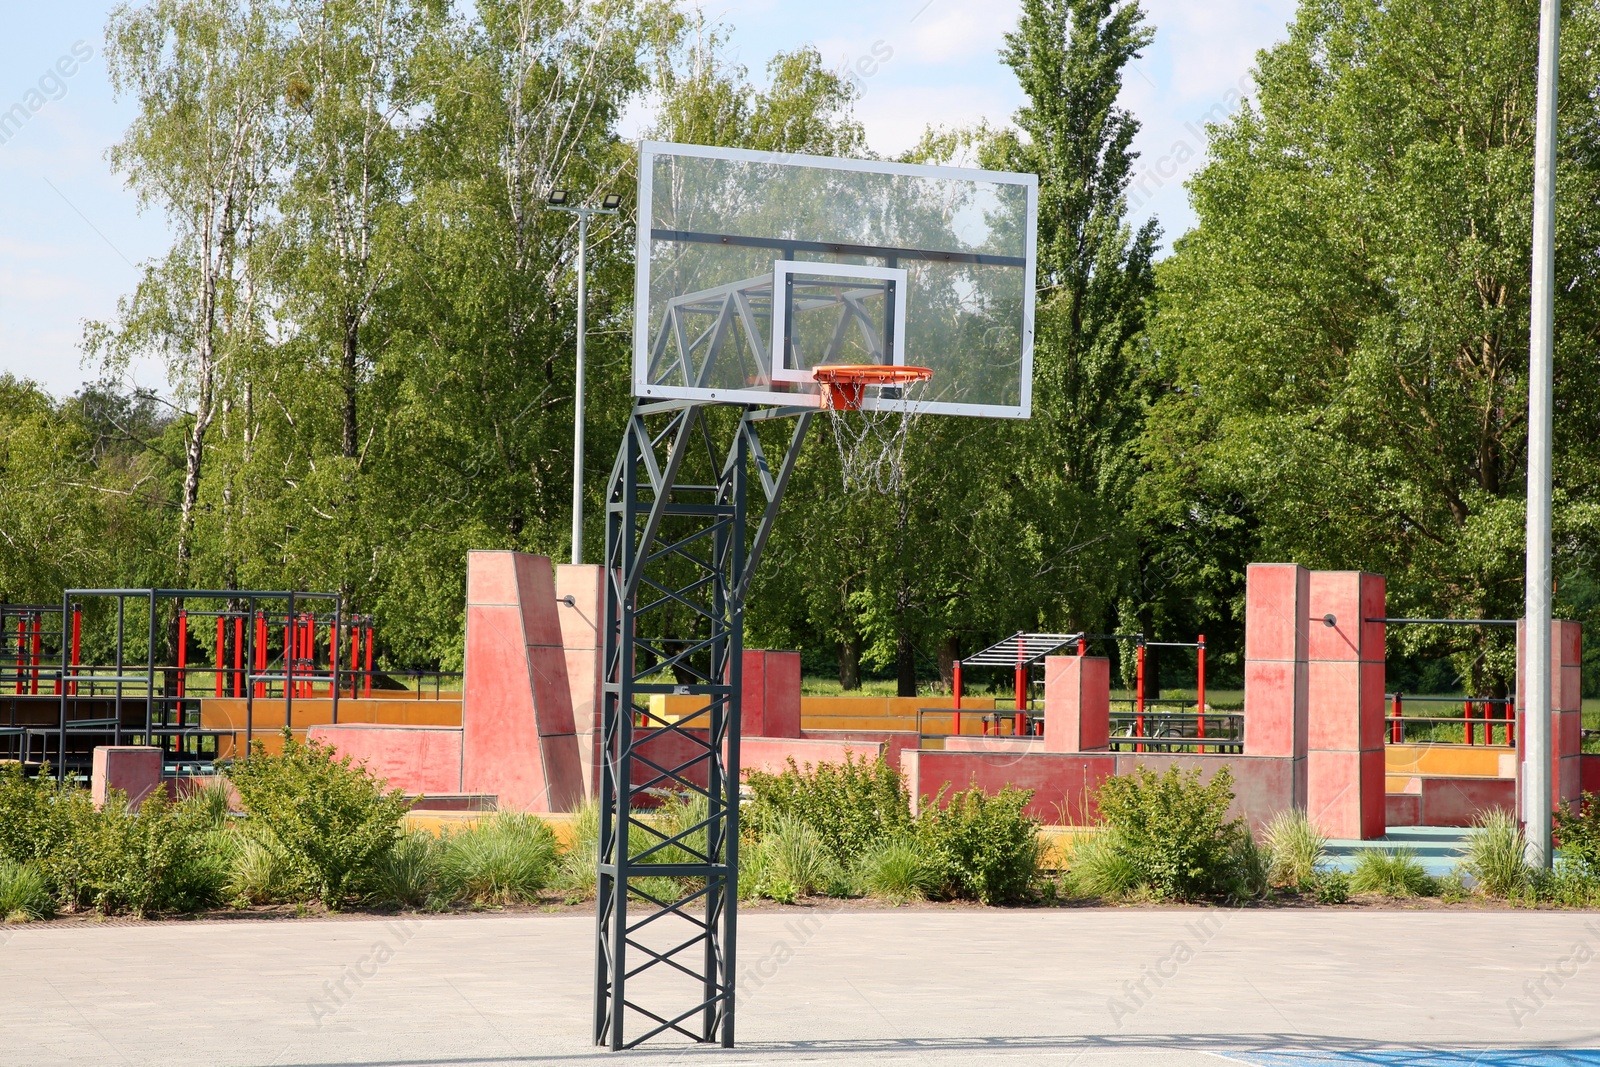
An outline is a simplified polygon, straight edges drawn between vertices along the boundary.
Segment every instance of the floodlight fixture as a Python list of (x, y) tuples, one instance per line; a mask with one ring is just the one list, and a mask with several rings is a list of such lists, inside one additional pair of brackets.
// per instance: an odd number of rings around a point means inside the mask
[(621, 194), (608, 194), (603, 197), (601, 209), (605, 211), (615, 211), (619, 209), (621, 201)]
[(569, 190), (562, 188), (552, 188), (547, 197), (547, 204), (557, 207), (566, 206), (569, 196)]

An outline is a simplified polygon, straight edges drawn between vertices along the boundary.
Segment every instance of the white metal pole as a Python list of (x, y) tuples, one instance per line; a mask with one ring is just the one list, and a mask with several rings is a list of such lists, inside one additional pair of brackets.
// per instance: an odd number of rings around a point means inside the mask
[(573, 478), (571, 563), (577, 565), (582, 563), (583, 541), (583, 492), (585, 415), (584, 406), (586, 319), (587, 290), (586, 281), (586, 254), (588, 211), (579, 211), (578, 300), (578, 314), (576, 348), (574, 437), (574, 471)]
[(1551, 753), (1552, 651), (1551, 647), (1552, 551), (1551, 523), (1553, 408), (1553, 267), (1559, 25), (1559, 0), (1542, 0), (1538, 68), (1533, 225), (1529, 378), (1526, 585), (1523, 817), (1527, 839), (1527, 860), (1536, 867), (1547, 868), (1551, 861), (1552, 762)]

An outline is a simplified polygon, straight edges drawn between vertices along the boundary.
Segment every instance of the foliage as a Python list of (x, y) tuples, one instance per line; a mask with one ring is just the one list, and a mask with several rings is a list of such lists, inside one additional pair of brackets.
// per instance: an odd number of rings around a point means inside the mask
[(554, 879), (554, 885), (564, 896), (569, 904), (592, 898), (596, 892), (599, 839), (601, 815), (598, 798), (589, 798), (574, 814), (571, 826), (571, 838), (568, 849), (561, 855)]
[(317, 741), (301, 742), (284, 730), (281, 753), (271, 754), (258, 739), (247, 758), (232, 765), (227, 772), (251, 821), (268, 832), (260, 841), (264, 846), (280, 849), (279, 856), (293, 876), (329, 907), (338, 907), (349, 896), (363, 891), (376, 863), (389, 851), (400, 834), (400, 821), (410, 804), (401, 790), (386, 790), (383, 783), (349, 757), (337, 758), (333, 748)]
[(0, 857), (0, 922), (21, 922), (48, 917), (54, 911), (54, 902), (45, 877), (34, 863), (20, 863), (8, 858)]
[(1557, 809), (1554, 815), (1554, 837), (1564, 860), (1594, 876), (1600, 877), (1600, 796), (1586, 792), (1581, 795), (1579, 811), (1573, 812), (1564, 806)]
[(535, 901), (554, 876), (558, 847), (555, 835), (547, 823), (535, 816), (516, 812), (499, 812), (464, 829), (451, 833), (440, 843), (436, 870), (440, 891), (449, 899), (464, 900), (477, 904), (509, 904)]
[(1221, 765), (1205, 784), (1198, 769), (1186, 772), (1175, 766), (1160, 776), (1141, 764), (1132, 774), (1109, 778), (1098, 791), (1097, 802), (1106, 831), (1137, 872), (1136, 885), (1158, 899), (1183, 899), (1228, 893), (1238, 887), (1238, 861), (1245, 856), (1242, 839), (1250, 836), (1241, 819), (1226, 817), (1233, 796), (1231, 771)]
[(897, 905), (908, 901), (921, 900), (937, 892), (940, 886), (938, 869), (924, 856), (916, 840), (909, 837), (895, 837), (882, 840), (861, 857), (856, 871), (860, 887), (869, 895)]
[(1593, 909), (1600, 906), (1600, 876), (1590, 869), (1568, 861), (1562, 861), (1551, 871), (1533, 871), (1524, 886), (1510, 898), (1515, 901), (1520, 900), (1530, 903), (1549, 903), (1560, 907)]
[(1271, 880), (1276, 884), (1299, 888), (1311, 885), (1318, 870), (1326, 858), (1327, 838), (1311, 820), (1303, 809), (1286, 809), (1275, 816), (1265, 829), (1265, 844), (1270, 863)]
[(1496, 808), (1479, 812), (1473, 819), (1473, 831), (1467, 843), (1463, 867), (1475, 880), (1479, 889), (1487, 895), (1503, 898), (1509, 897), (1528, 884), (1531, 872), (1525, 857), (1526, 839), (1515, 816), (1505, 810)]
[(1394, 898), (1404, 898), (1436, 895), (1438, 888), (1437, 882), (1428, 875), (1412, 849), (1401, 847), (1393, 849), (1371, 849), (1362, 852), (1351, 875), (1350, 888), (1357, 893), (1375, 893)]
[(105, 913), (129, 912), (138, 916), (161, 911), (190, 911), (219, 902), (227, 877), (225, 863), (207, 839), (207, 828), (196, 809), (170, 803), (160, 789), (145, 797), (135, 812), (121, 790), (112, 790), (103, 806), (97, 811), (84, 795), (56, 807), (56, 816), (65, 823), (61, 841), (43, 860), (44, 870), (62, 900), (72, 905), (91, 907)]
[(754, 798), (742, 814), (742, 821), (759, 835), (765, 833), (785, 818), (798, 820), (811, 828), (834, 863), (845, 869), (880, 840), (907, 834), (911, 825), (909, 796), (902, 773), (880, 757), (865, 759), (846, 753), (845, 762), (800, 766), (790, 757), (785, 770), (777, 774), (753, 770), (746, 776)]
[(1342, 870), (1319, 870), (1313, 875), (1310, 884), (1318, 904), (1342, 904), (1347, 902), (1351, 888), (1351, 876)]
[(1118, 900), (1130, 894), (1141, 882), (1141, 874), (1127, 850), (1112, 831), (1104, 831), (1081, 836), (1074, 842), (1069, 855), (1064, 887), (1070, 896), (1112, 900)]
[(301, 892), (281, 845), (271, 839), (270, 832), (261, 827), (249, 827), (227, 836), (225, 854), (228, 860), (227, 894), (237, 903), (251, 905), (271, 904), (297, 898)]
[(414, 907), (427, 903), (437, 887), (437, 839), (428, 831), (414, 830), (400, 836), (375, 865), (371, 887), (373, 901)]
[(197, 819), (210, 830), (222, 830), (227, 826), (232, 809), (232, 790), (225, 778), (217, 777), (206, 781), (196, 790), (183, 799), (183, 803), (194, 810)]
[[(1188, 185), (1198, 223), (1158, 268), (1158, 315), (1148, 338), (1170, 387), (1151, 408), (1144, 436), (1148, 493), (1199, 533), (1197, 568), (1227, 566), (1241, 543), (1247, 558), (1286, 558), (1308, 565), (1386, 573), (1391, 613), (1419, 617), (1511, 618), (1522, 605), (1534, 83), (1539, 4), (1524, 0), (1463, 7), (1432, 0), (1301, 3), (1286, 40), (1261, 53), (1254, 76), (1259, 95), (1210, 130), (1210, 159)], [(1555, 520), (1564, 570), (1587, 566), (1600, 542), (1592, 493), (1600, 468), (1600, 408), (1582, 388), (1600, 323), (1592, 205), (1600, 188), (1600, 99), (1581, 91), (1561, 95), (1557, 211)], [(1416, 626), (1393, 636), (1405, 652), (1451, 655), (1468, 693), (1504, 692), (1515, 670), (1510, 634)], [(1563, 84), (1596, 84), (1600, 15), (1582, 4), (1563, 23)]]
[(754, 866), (758, 874), (750, 889), (749, 896), (763, 896), (786, 903), (817, 892), (830, 882), (832, 864), (822, 838), (810, 824), (793, 815), (778, 815), (772, 819), (755, 849), (759, 854)]
[(1023, 813), (1033, 791), (1006, 787), (992, 796), (975, 785), (965, 791), (924, 799), (915, 827), (917, 843), (937, 875), (937, 895), (960, 899), (974, 899), (986, 904), (1005, 904), (1021, 899), (1033, 888), (1043, 851), (1038, 832), (1039, 822)]

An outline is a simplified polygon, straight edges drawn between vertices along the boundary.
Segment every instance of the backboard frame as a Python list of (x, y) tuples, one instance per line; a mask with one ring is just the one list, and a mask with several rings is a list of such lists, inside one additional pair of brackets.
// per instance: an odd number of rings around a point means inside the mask
[[(1026, 208), (1019, 363), (1019, 404), (1007, 405), (928, 400), (917, 405), (922, 413), (962, 416), (1027, 419), (1031, 414), (1037, 244), (1038, 183), (1036, 175), (979, 169), (840, 158), (650, 141), (639, 144), (633, 375), (633, 394), (641, 400), (675, 400), (782, 407), (822, 407), (822, 393), (777, 391), (764, 388), (709, 388), (648, 382), (652, 339), (651, 270), (653, 241), (675, 239), (652, 230), (655, 160), (660, 154), (935, 179), (953, 179), (1023, 186), (1026, 193)], [(809, 251), (848, 255), (871, 255), (857, 246), (798, 241), (792, 243)], [(865, 410), (904, 410), (905, 404), (898, 400), (873, 398), (862, 403)], [(969, 253), (936, 254), (947, 260), (980, 263), (1001, 258)], [(916, 358), (897, 344), (898, 362)], [(853, 264), (814, 263), (827, 271)], [(792, 385), (803, 384), (772, 374), (772, 380)], [(776, 359), (769, 366), (769, 373), (782, 366)], [(907, 286), (900, 286), (897, 300), (903, 298)], [(1014, 257), (1002, 265), (1015, 266)], [(768, 358), (778, 354), (775, 345)]]
[(905, 362), (903, 325), (906, 317), (908, 272), (902, 268), (779, 260), (774, 265), (772, 327), (771, 380), (806, 383), (815, 381), (809, 369), (792, 369), (788, 366), (787, 337), (789, 299), (778, 299), (778, 294), (785, 292), (786, 282), (796, 275), (891, 282), (895, 285), (893, 302), (884, 309), (888, 328), (887, 361), (888, 365), (903, 366)]

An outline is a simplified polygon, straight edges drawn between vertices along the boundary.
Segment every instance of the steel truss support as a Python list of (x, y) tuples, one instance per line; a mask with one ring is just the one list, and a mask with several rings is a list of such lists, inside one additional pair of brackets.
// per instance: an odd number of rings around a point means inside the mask
[[(745, 598), (814, 410), (640, 402), (631, 415), (608, 488), (604, 657), (594, 1041), (617, 1051), (669, 1034), (730, 1047), (734, 1040), (741, 660)], [(796, 418), (777, 471), (767, 462), (757, 430), (761, 423), (782, 415)], [(750, 471), (762, 496), (752, 536), (747, 512)], [(681, 697), (670, 714), (648, 702), (655, 695)]]

